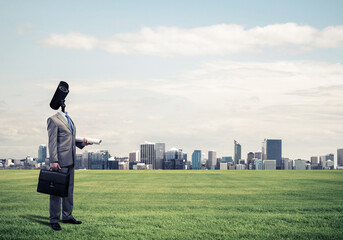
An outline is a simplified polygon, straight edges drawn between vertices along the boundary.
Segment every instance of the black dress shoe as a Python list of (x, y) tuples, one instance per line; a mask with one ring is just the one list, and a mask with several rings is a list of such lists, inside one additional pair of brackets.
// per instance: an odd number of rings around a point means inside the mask
[(61, 222), (66, 223), (76, 224), (80, 224), (83, 222), (79, 221), (78, 221), (73, 218), (72, 219), (64, 220)]
[(51, 228), (56, 231), (58, 231), (62, 230), (60, 225), (58, 224), (60, 223), (50, 223)]

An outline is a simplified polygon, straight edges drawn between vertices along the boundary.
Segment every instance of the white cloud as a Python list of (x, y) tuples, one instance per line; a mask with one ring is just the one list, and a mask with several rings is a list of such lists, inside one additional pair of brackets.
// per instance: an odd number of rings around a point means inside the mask
[(315, 28), (307, 25), (299, 25), (295, 23), (287, 23), (283, 24), (276, 24), (246, 29), (242, 25), (226, 24), (216, 25), (186, 29), (175, 27), (160, 27), (154, 28), (144, 27), (139, 32), (131, 33), (121, 33), (115, 34), (111, 39), (101, 39), (79, 33), (59, 34), (52, 34), (39, 42), (52, 47), (57, 47), (72, 48), (84, 50), (91, 50), (97, 48), (102, 49), (113, 54), (140, 55), (167, 56), (183, 55), (190, 56), (213, 55), (226, 55), (243, 52), (252, 52), (261, 51), (266, 48), (270, 48), (280, 46), (290, 46), (308, 50), (314, 48), (339, 48), (343, 47), (343, 26), (330, 26), (321, 30)]
[(65, 35), (61, 34), (51, 34), (48, 38), (40, 40), (39, 42), (46, 45), (50, 46), (68, 48), (73, 48), (83, 50), (90, 50), (94, 49), (97, 45), (97, 40), (95, 37), (89, 36), (84, 35), (80, 33), (70, 33)]

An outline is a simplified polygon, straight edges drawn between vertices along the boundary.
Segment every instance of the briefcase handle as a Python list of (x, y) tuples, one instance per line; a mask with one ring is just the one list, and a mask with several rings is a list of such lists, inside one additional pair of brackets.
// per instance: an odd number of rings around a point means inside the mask
[[(62, 173), (61, 169), (57, 169), (59, 170), (56, 170), (56, 172), (61, 172)], [(50, 166), (49, 171), (53, 172), (54, 170), (53, 171), (51, 167)]]

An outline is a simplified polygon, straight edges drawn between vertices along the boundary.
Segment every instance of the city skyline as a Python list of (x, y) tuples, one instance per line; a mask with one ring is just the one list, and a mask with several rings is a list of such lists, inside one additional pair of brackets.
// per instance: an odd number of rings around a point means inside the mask
[[(337, 149), (337, 155), (331, 153), (318, 156), (313, 156), (309, 159), (291, 159), (282, 155), (282, 139), (265, 139), (262, 144), (262, 152), (247, 152), (247, 159), (241, 158), (237, 161), (230, 156), (219, 156), (215, 150), (207, 150), (208, 156), (206, 159), (206, 151), (198, 150), (194, 150), (190, 160), (187, 153), (180, 148), (171, 147), (168, 151), (165, 147), (165, 143), (144, 142), (139, 145), (140, 151), (129, 152), (128, 156), (112, 156), (108, 150), (92, 151), (85, 151), (81, 154), (76, 154), (75, 169), (101, 169), (124, 170), (162, 169), (169, 170), (207, 170), (285, 170), (328, 170), (333, 169), (342, 170), (343, 149)], [(47, 145), (41, 144), (38, 148), (38, 158), (33, 158), (31, 155), (21, 159), (0, 159), (0, 168), (5, 169), (35, 169), (40, 168), (45, 169), (49, 168), (49, 159), (47, 156)], [(236, 140), (234, 141), (235, 157), (237, 159), (237, 146), (241, 147)]]
[[(308, 158), (299, 158), (301, 157), (290, 158), (282, 154), (282, 139), (265, 139), (261, 143), (261, 151), (251, 152), (249, 149), (246, 153), (246, 158), (242, 157), (241, 146), (236, 140), (234, 140), (233, 149), (234, 154), (231, 156), (219, 153), (213, 149), (202, 149), (200, 150), (192, 149), (191, 161), (192, 161), (194, 152), (200, 152), (201, 161), (205, 160), (208, 161), (209, 167), (216, 165), (215, 162), (220, 158), (224, 162), (231, 162), (235, 164), (240, 164), (240, 161), (244, 161), (248, 165), (253, 159), (268, 160), (276, 160), (277, 169), (281, 169), (281, 163), (284, 159), (295, 160), (304, 160), (313, 163), (321, 163), (322, 161), (331, 160), (335, 162), (335, 166), (343, 166), (343, 148), (336, 149), (337, 155), (332, 152), (328, 153), (322, 153), (319, 155), (312, 155)], [(172, 152), (176, 151), (182, 153), (182, 158), (186, 156), (186, 160), (188, 153), (181, 147), (177, 148), (173, 146), (166, 147), (166, 143), (159, 142), (157, 143), (149, 141), (144, 141), (138, 145), (137, 150), (132, 151), (122, 155), (112, 155), (112, 157), (130, 159), (130, 161), (136, 161), (151, 165), (155, 169), (163, 169), (163, 162), (168, 152)], [(36, 159), (38, 163), (44, 162), (46, 158), (49, 159), (48, 152), (48, 146), (45, 144), (40, 144), (38, 148), (38, 152), (37, 156), (33, 155), (26, 155), (27, 158)], [(98, 153), (106, 151), (108, 153), (110, 151), (101, 148), (93, 150), (79, 151), (76, 155), (81, 155), (89, 153)], [(19, 160), (23, 160), (25, 157), (17, 158), (0, 158), (3, 160), (8, 159)], [(206, 159), (206, 150), (208, 154)]]
[(337, 148), (343, 148), (343, 110), (341, 106), (343, 89), (343, 21), (342, 17), (343, 3), (339, 1), (289, 1), (282, 3), (271, 1), (201, 1), (196, 4), (177, 0), (170, 3), (154, 1), (122, 3), (107, 1), (101, 3), (60, 1), (56, 2), (38, 1), (34, 4), (26, 1), (2, 1), (0, 5), (0, 30), (3, 36), (0, 40), (1, 59), (0, 74), (0, 158), (20, 158), (27, 155), (36, 156), (38, 145), (47, 143), (46, 119), (55, 113), (48, 105), (59, 81), (67, 81), (70, 86), (70, 93), (66, 99), (67, 111), (77, 126), (77, 134), (81, 137), (101, 138), (104, 142), (99, 146), (91, 146), (88, 150), (105, 149), (118, 156), (123, 156), (136, 149), (136, 145), (146, 140), (168, 143), (168, 147), (179, 146), (190, 155), (194, 149), (214, 149), (223, 156), (234, 156), (232, 142), (235, 138), (242, 146), (242, 156), (249, 152), (261, 151), (261, 142), (265, 139), (283, 139), (283, 156), (306, 159), (328, 153), (336, 153)]

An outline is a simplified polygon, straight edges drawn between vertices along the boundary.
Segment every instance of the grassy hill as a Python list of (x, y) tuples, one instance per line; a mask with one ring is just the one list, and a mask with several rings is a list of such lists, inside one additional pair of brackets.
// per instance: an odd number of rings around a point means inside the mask
[(61, 223), (62, 231), (55, 232), (49, 228), (49, 196), (36, 192), (39, 170), (5, 170), (0, 172), (0, 239), (240, 239), (343, 239), (343, 171), (132, 171), (80, 170), (76, 171), (74, 199), (74, 217), (84, 223), (78, 226)]

